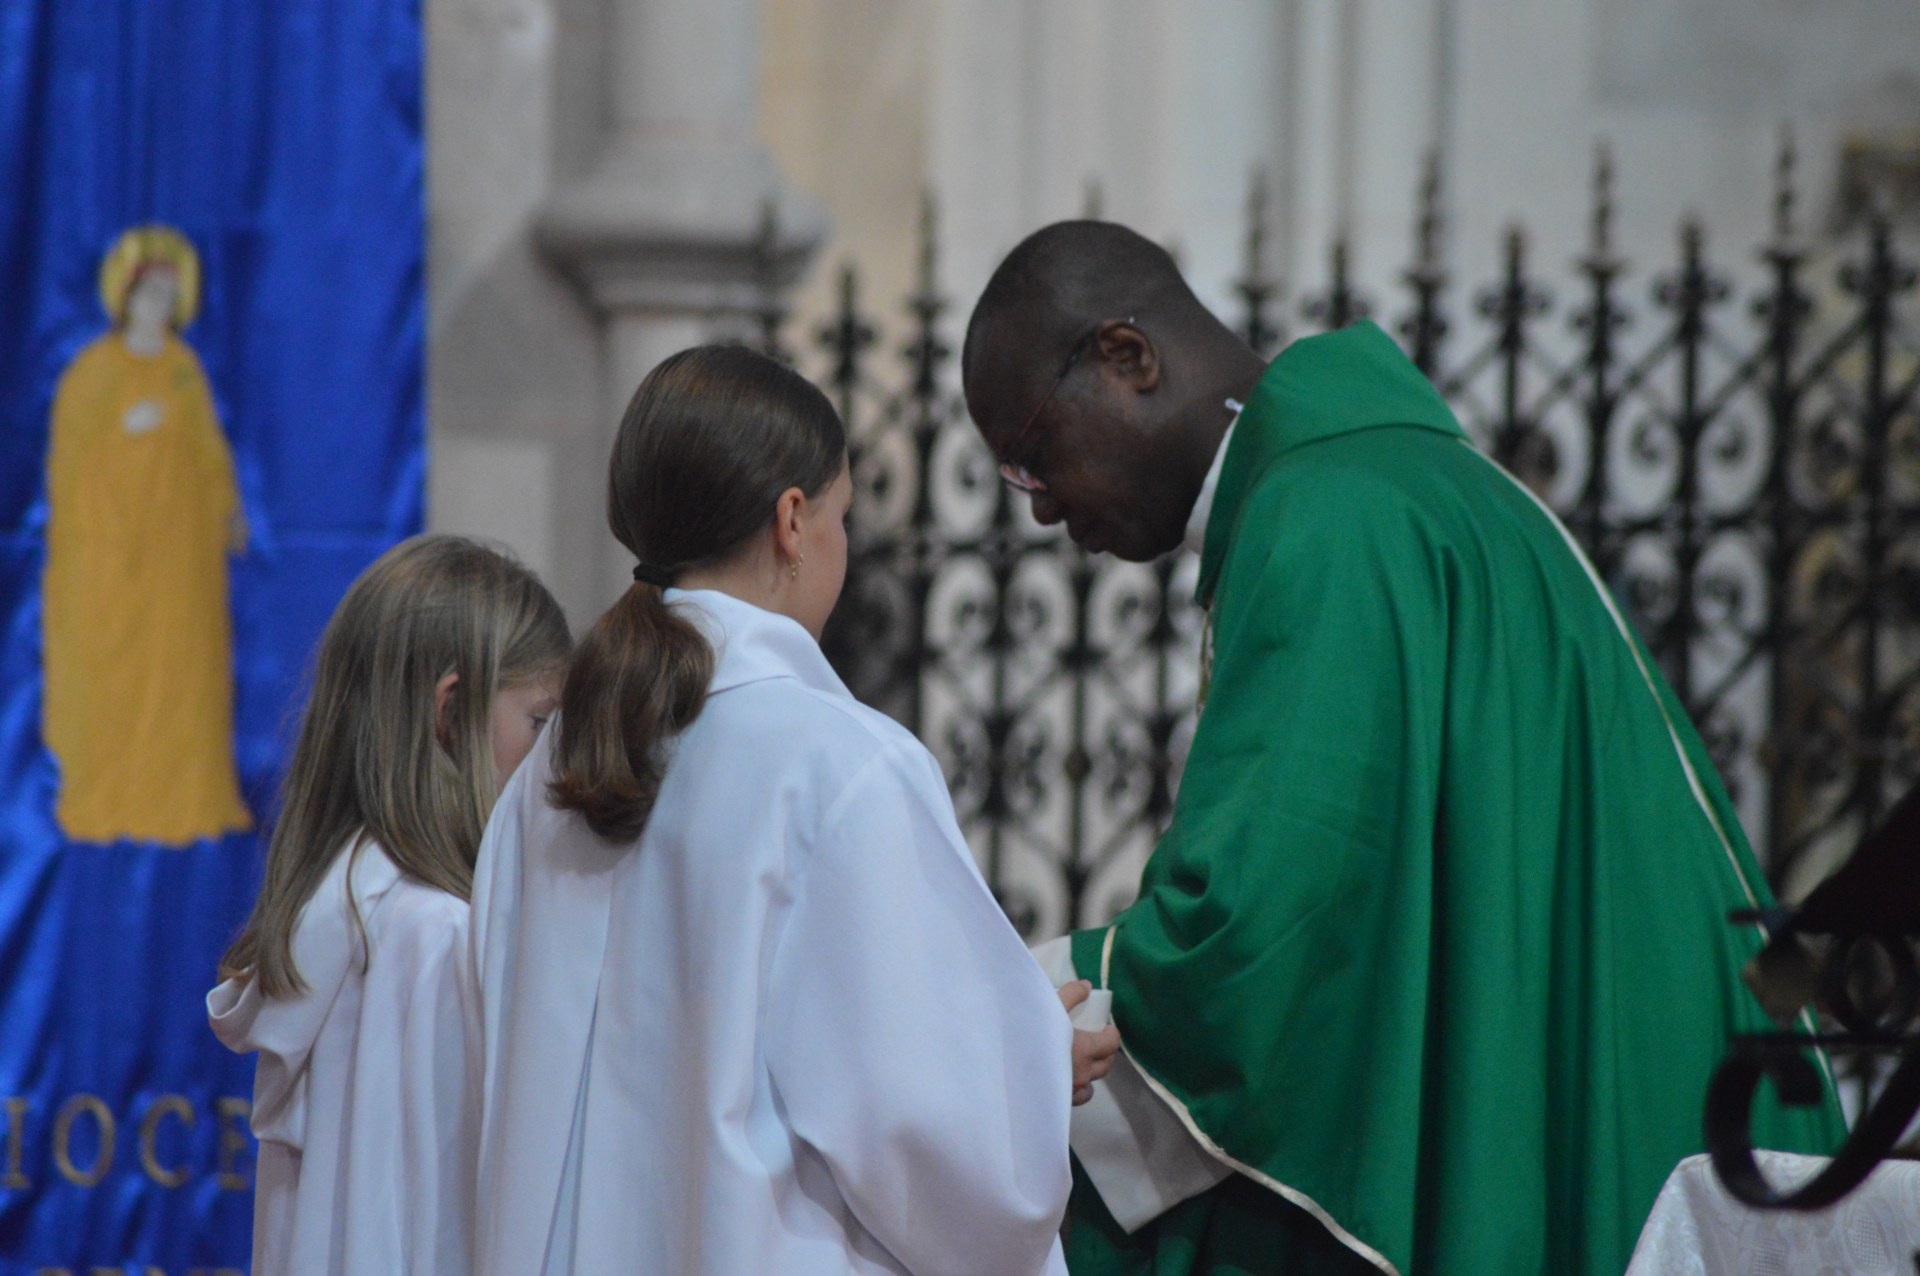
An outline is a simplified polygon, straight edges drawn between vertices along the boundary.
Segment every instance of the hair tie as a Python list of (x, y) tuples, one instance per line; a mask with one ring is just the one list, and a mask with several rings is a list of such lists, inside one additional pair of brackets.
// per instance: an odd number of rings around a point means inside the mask
[(654, 585), (663, 590), (671, 586), (675, 573), (668, 569), (641, 562), (633, 568), (632, 576), (636, 582)]

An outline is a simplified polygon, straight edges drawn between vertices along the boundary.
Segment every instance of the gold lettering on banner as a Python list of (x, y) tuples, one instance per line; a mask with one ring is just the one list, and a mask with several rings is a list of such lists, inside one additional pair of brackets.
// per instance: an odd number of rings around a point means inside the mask
[(249, 1176), (235, 1168), (238, 1157), (250, 1146), (246, 1122), (250, 1115), (250, 1100), (229, 1096), (216, 1099), (216, 1109), (219, 1132), (218, 1185), (222, 1191), (246, 1191), (252, 1186)]
[[(213, 1268), (195, 1267), (186, 1270), (186, 1276), (246, 1276), (242, 1269), (223, 1267)], [(73, 1269), (56, 1266), (44, 1266), (35, 1270), (32, 1276), (75, 1276)], [(125, 1276), (125, 1268), (95, 1266), (88, 1269), (84, 1276)], [(143, 1269), (143, 1276), (167, 1276), (166, 1270), (156, 1266), (148, 1266)]]
[[(76, 1186), (91, 1187), (97, 1185), (111, 1168), (115, 1149), (116, 1129), (112, 1114), (104, 1102), (94, 1095), (81, 1093), (74, 1096), (63, 1105), (56, 1116), (53, 1131), (53, 1150), (56, 1167), (63, 1177)], [(73, 1124), (82, 1113), (93, 1116), (99, 1129), (99, 1144), (92, 1164), (84, 1173), (74, 1164), (71, 1154), (71, 1137)]]
[[(186, 1270), (185, 1276), (245, 1276), (245, 1272), (239, 1268), (220, 1267), (214, 1268), (194, 1267)], [(43, 1266), (33, 1271), (33, 1276), (75, 1276), (74, 1269), (57, 1266)], [(126, 1268), (94, 1266), (87, 1269), (83, 1276), (125, 1276)], [(165, 1269), (149, 1265), (142, 1269), (142, 1276), (167, 1276)]]
[(164, 1188), (175, 1189), (186, 1183), (190, 1173), (185, 1165), (169, 1170), (159, 1164), (156, 1150), (157, 1132), (161, 1121), (169, 1115), (178, 1117), (189, 1132), (195, 1127), (196, 1119), (192, 1106), (183, 1095), (167, 1094), (157, 1099), (144, 1116), (140, 1125), (138, 1145), (141, 1166), (148, 1178)]
[(23, 1190), (31, 1187), (31, 1182), (23, 1173), (24, 1128), (28, 1107), (26, 1097), (10, 1096), (5, 1099), (8, 1128), (5, 1177), (0, 1180), (0, 1190)]

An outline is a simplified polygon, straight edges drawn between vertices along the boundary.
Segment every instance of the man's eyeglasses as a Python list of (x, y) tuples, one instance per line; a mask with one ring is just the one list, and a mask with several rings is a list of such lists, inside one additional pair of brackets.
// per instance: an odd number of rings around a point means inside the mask
[[(999, 476), (1011, 489), (1029, 494), (1040, 494), (1049, 491), (1047, 484), (1036, 476), (1024, 465), (1007, 458), (1023, 456), (1027, 438), (1037, 421), (1078, 361), (1093, 348), (1101, 329), (1107, 321), (1102, 321), (1080, 337), (1071, 348), (1050, 387), (1016, 436), (1012, 445), (998, 463)], [(1130, 315), (1125, 322), (1132, 326), (1136, 321)]]

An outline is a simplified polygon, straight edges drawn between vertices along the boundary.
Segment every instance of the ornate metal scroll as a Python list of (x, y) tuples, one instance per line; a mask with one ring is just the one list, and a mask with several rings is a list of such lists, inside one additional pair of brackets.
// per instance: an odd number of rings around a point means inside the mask
[[(1683, 226), (1669, 268), (1639, 274), (1614, 245), (1612, 161), (1598, 153), (1586, 251), (1549, 282), (1523, 228), (1506, 233), (1500, 277), (1461, 296), (1444, 258), (1443, 174), (1428, 166), (1401, 297), (1374, 299), (1354, 284), (1349, 247), (1331, 246), (1325, 283), (1293, 301), (1269, 265), (1263, 184), (1254, 185), (1234, 326), (1264, 351), (1289, 335), (1377, 314), (1445, 393), (1473, 437), (1543, 495), (1566, 520), (1624, 603), (1704, 735), (1778, 889), (1795, 899), (1830, 868), (1920, 772), (1920, 342), (1912, 260), (1883, 220), (1850, 241), (1814, 246), (1797, 230), (1791, 146), (1782, 143), (1772, 240), (1745, 267), (1729, 268), (1707, 226)], [(1169, 816), (1194, 717), (1200, 619), (1191, 603), (1191, 556), (1140, 566), (1088, 557), (1001, 489), (958, 395), (955, 352), (968, 301), (941, 294), (934, 208), (923, 210), (919, 283), (899, 308), (873, 310), (846, 266), (836, 314), (798, 345), (797, 361), (831, 391), (850, 427), (859, 493), (848, 592), (827, 638), (830, 655), (856, 692), (919, 732), (948, 768), (963, 826), (1010, 915), (1033, 937), (1102, 922), (1130, 899), (1139, 868)], [(779, 349), (786, 315), (770, 304), (761, 339)]]
[[(1810, 1007), (1835, 1030), (1812, 1033), (1788, 1031), (1739, 1037), (1710, 1084), (1706, 1136), (1716, 1172), (1731, 1196), (1755, 1208), (1811, 1211), (1831, 1206), (1857, 1187), (1894, 1148), (1920, 1109), (1920, 913), (1920, 787), (1903, 798), (1853, 859), (1796, 908), (1783, 907), (1734, 919), (1765, 926), (1770, 940), (1747, 974), (1765, 1006), (1784, 1026)], [(1810, 1052), (1814, 1047), (1852, 1057), (1893, 1058), (1892, 1077), (1873, 1092), (1843, 1146), (1811, 1181), (1784, 1190), (1768, 1182), (1756, 1163), (1750, 1129), (1751, 1106), (1764, 1080), (1786, 1106), (1809, 1106), (1824, 1101), (1827, 1084)]]

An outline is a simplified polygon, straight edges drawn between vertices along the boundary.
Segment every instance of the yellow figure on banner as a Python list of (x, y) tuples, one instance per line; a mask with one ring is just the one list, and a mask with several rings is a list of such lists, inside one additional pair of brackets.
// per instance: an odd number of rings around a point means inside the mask
[(98, 287), (113, 328), (81, 351), (60, 379), (54, 400), (48, 467), (49, 514), (43, 600), (45, 738), (61, 767), (57, 819), (67, 837), (88, 843), (122, 839), (179, 845), (251, 827), (233, 760), (231, 630), (228, 609), (227, 556), (244, 552), (247, 534), (231, 460), (200, 362), (178, 335), (198, 313), (200, 264), (188, 240), (173, 228), (155, 225), (125, 231), (102, 262)]

